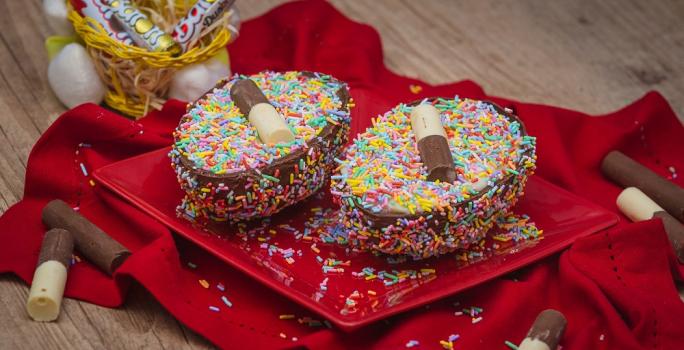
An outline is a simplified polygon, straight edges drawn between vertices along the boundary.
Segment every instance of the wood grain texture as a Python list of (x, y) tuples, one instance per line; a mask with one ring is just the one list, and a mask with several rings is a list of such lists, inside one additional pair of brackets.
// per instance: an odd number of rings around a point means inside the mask
[[(684, 32), (681, 20), (684, 15), (684, 2), (674, 0), (651, 2), (636, 0), (591, 0), (555, 2), (539, 0), (509, 1), (368, 0), (348, 1), (337, 0), (332, 3), (351, 19), (375, 26), (382, 38), (386, 65), (395, 72), (437, 84), (471, 78), (481, 84), (488, 93), (525, 101), (555, 105), (595, 114), (608, 113), (638, 98), (650, 90), (657, 90), (667, 98), (680, 118), (684, 115)], [(213, 347), (208, 342), (180, 324), (141, 287), (134, 286), (123, 308), (109, 309), (70, 299), (65, 300), (59, 322), (46, 324), (30, 322), (23, 306), (28, 292), (27, 286), (11, 275), (0, 275), (0, 349), (26, 348), (87, 349), (123, 349), (138, 348), (199, 349)], [(21, 198), (26, 161), (31, 148), (42, 132), (65, 110), (51, 92), (46, 77), (47, 57), (42, 44), (51, 31), (42, 17), (42, 1), (0, 0), (0, 144), (0, 209), (1, 213)], [(280, 0), (237, 1), (244, 19), (254, 17), (279, 4)]]

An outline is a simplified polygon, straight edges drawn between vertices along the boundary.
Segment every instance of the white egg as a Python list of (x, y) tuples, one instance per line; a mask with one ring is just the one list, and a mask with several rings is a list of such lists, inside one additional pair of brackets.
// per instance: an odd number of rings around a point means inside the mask
[(67, 11), (66, 2), (63, 0), (43, 0), (43, 9), (46, 20), (49, 26), (54, 32), (56, 35), (65, 36), (69, 36), (74, 34), (73, 26), (72, 25), (67, 18)]
[(98, 104), (103, 100), (105, 92), (105, 87), (97, 73), (91, 58), (84, 47), (77, 43), (73, 43), (65, 46), (53, 59), (50, 63), (48, 69), (48, 81), (53, 91), (60, 101), (69, 108), (85, 103), (90, 102)]
[(168, 97), (188, 102), (191, 102), (196, 100), (209, 90), (215, 86), (218, 81), (230, 75), (230, 70), (228, 65), (215, 58), (212, 58), (205, 62), (193, 64), (187, 66), (176, 72), (172, 80), (169, 92)]

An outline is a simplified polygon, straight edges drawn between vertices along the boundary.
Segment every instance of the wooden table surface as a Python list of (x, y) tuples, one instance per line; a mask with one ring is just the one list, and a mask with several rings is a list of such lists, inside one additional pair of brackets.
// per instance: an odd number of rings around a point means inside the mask
[[(599, 0), (565, 1), (526, 0), (522, 1), (479, 0), (459, 1), (364, 0), (360, 1), (333, 1), (334, 5), (350, 18), (374, 26), (380, 33), (383, 41), (386, 65), (396, 72), (437, 84), (471, 78), (481, 84), (488, 93), (525, 101), (555, 105), (595, 114), (607, 113), (626, 105), (650, 90), (657, 90), (664, 95), (681, 118), (684, 114), (684, 1)], [(213, 347), (210, 343), (179, 323), (139, 286), (133, 288), (124, 307), (111, 309), (68, 299), (63, 304), (61, 318), (55, 323), (36, 323), (29, 320), (24, 307), (29, 288), (14, 276), (0, 274), (0, 349), (36, 348), (106, 348), (117, 349), (146, 348), (192, 349)], [(43, 19), (41, 0), (20, 1), (1, 0), (0, 8), (0, 145), (0, 213), (21, 199), (27, 158), (35, 141), (65, 109), (55, 98), (48, 85), (46, 75), (47, 57), (42, 43), (52, 32)], [(236, 3), (244, 18), (252, 18), (283, 2), (278, 0), (242, 1)]]

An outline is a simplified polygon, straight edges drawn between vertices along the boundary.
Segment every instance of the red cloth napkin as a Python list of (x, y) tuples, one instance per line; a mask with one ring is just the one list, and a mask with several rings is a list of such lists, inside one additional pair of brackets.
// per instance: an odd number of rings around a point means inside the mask
[[(684, 348), (684, 306), (676, 291), (673, 279), (680, 278), (684, 269), (676, 263), (660, 221), (654, 220), (633, 225), (623, 220), (617, 227), (577, 241), (570, 249), (521, 270), (423, 308), (417, 309), (350, 333), (328, 328), (310, 328), (293, 321), (278, 321), (278, 314), (314, 315), (183, 240), (173, 236), (168, 229), (97, 184), (91, 185), (91, 172), (103, 165), (171, 144), (171, 132), (185, 109), (184, 104), (173, 100), (160, 110), (135, 123), (95, 105), (83, 105), (65, 113), (48, 129), (35, 146), (28, 160), (24, 198), (0, 217), (0, 272), (11, 272), (30, 283), (44, 230), (39, 214), (45, 202), (56, 197), (66, 201), (134, 252), (112, 280), (86, 262), (75, 264), (70, 271), (65, 295), (113, 308), (122, 304), (129, 283), (134, 280), (143, 285), (178, 319), (222, 348), (305, 347), (315, 348), (402, 348), (408, 340), (418, 340), (421, 348), (435, 348), (452, 333), (461, 335), (453, 344), (458, 348), (505, 349), (504, 340), (520, 342), (537, 314), (545, 308), (555, 308), (567, 315), (568, 327), (562, 341), (563, 349), (679, 349)], [(353, 113), (353, 130), (363, 130), (374, 116), (401, 102), (437, 95), (489, 98), (518, 112), (531, 134), (538, 137), (539, 175), (563, 187), (613, 210), (619, 188), (603, 178), (597, 168), (601, 159), (610, 149), (619, 149), (664, 176), (672, 176), (667, 167), (684, 170), (684, 130), (667, 103), (658, 93), (651, 93), (618, 112), (596, 118), (574, 111), (489, 97), (473, 82), (434, 86), (396, 75), (384, 67), (379, 37), (371, 27), (349, 21), (328, 4), (316, 1), (287, 4), (244, 24), (241, 37), (230, 47), (233, 70), (247, 74), (266, 69), (323, 71), (350, 83), (357, 106)], [(463, 307), (476, 306), (484, 308), (483, 321), (473, 325), (469, 317), (455, 317), (455, 300)], [(233, 307), (228, 309), (217, 301), (221, 294), (215, 288), (203, 289), (197, 280), (206, 279), (212, 286), (222, 281)], [(412, 83), (424, 89), (417, 95), (410, 92)], [(221, 312), (210, 312), (208, 305), (222, 306)], [(197, 264), (196, 270), (186, 267), (187, 260)], [(672, 180), (683, 186), (682, 176)]]

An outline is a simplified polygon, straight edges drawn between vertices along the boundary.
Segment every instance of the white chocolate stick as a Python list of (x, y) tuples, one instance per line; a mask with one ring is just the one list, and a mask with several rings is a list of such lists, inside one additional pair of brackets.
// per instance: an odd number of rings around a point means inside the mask
[(294, 140), (294, 135), (284, 120), (270, 103), (264, 94), (252, 80), (248, 79), (241, 79), (234, 83), (230, 92), (233, 100), (235, 104), (257, 130), (260, 140), (266, 144), (274, 144), (290, 142)]
[(43, 263), (36, 269), (34, 275), (26, 307), (29, 315), (33, 320), (43, 322), (56, 320), (59, 314), (67, 277), (67, 268), (57, 261), (51, 260)]
[(435, 135), (440, 135), (446, 138), (446, 134), (441, 122), (439, 110), (430, 104), (422, 104), (414, 107), (411, 113), (410, 117), (412, 129), (416, 137), (416, 141), (418, 142), (428, 136)]
[(30, 290), (26, 306), (29, 316), (36, 321), (53, 321), (58, 317), (67, 277), (67, 268), (73, 249), (74, 239), (71, 233), (65, 230), (59, 229), (52, 229), (46, 233), (42, 245), (38, 265), (35, 271)]
[(421, 104), (413, 108), (410, 118), (413, 131), (416, 136), (416, 143), (423, 163), (426, 167), (428, 172), (427, 180), (453, 183), (456, 179), (455, 167), (446, 134), (442, 125), (439, 112), (434, 106), (427, 104)]
[(248, 115), (249, 122), (256, 127), (259, 137), (263, 143), (270, 144), (286, 143), (294, 140), (294, 135), (288, 127), (284, 120), (270, 103), (260, 103), (252, 107), (252, 108)]
[(651, 219), (656, 212), (663, 211), (665, 210), (653, 201), (640, 190), (635, 187), (629, 187), (624, 189), (617, 198), (616, 203), (621, 212), (634, 222), (647, 220)]

